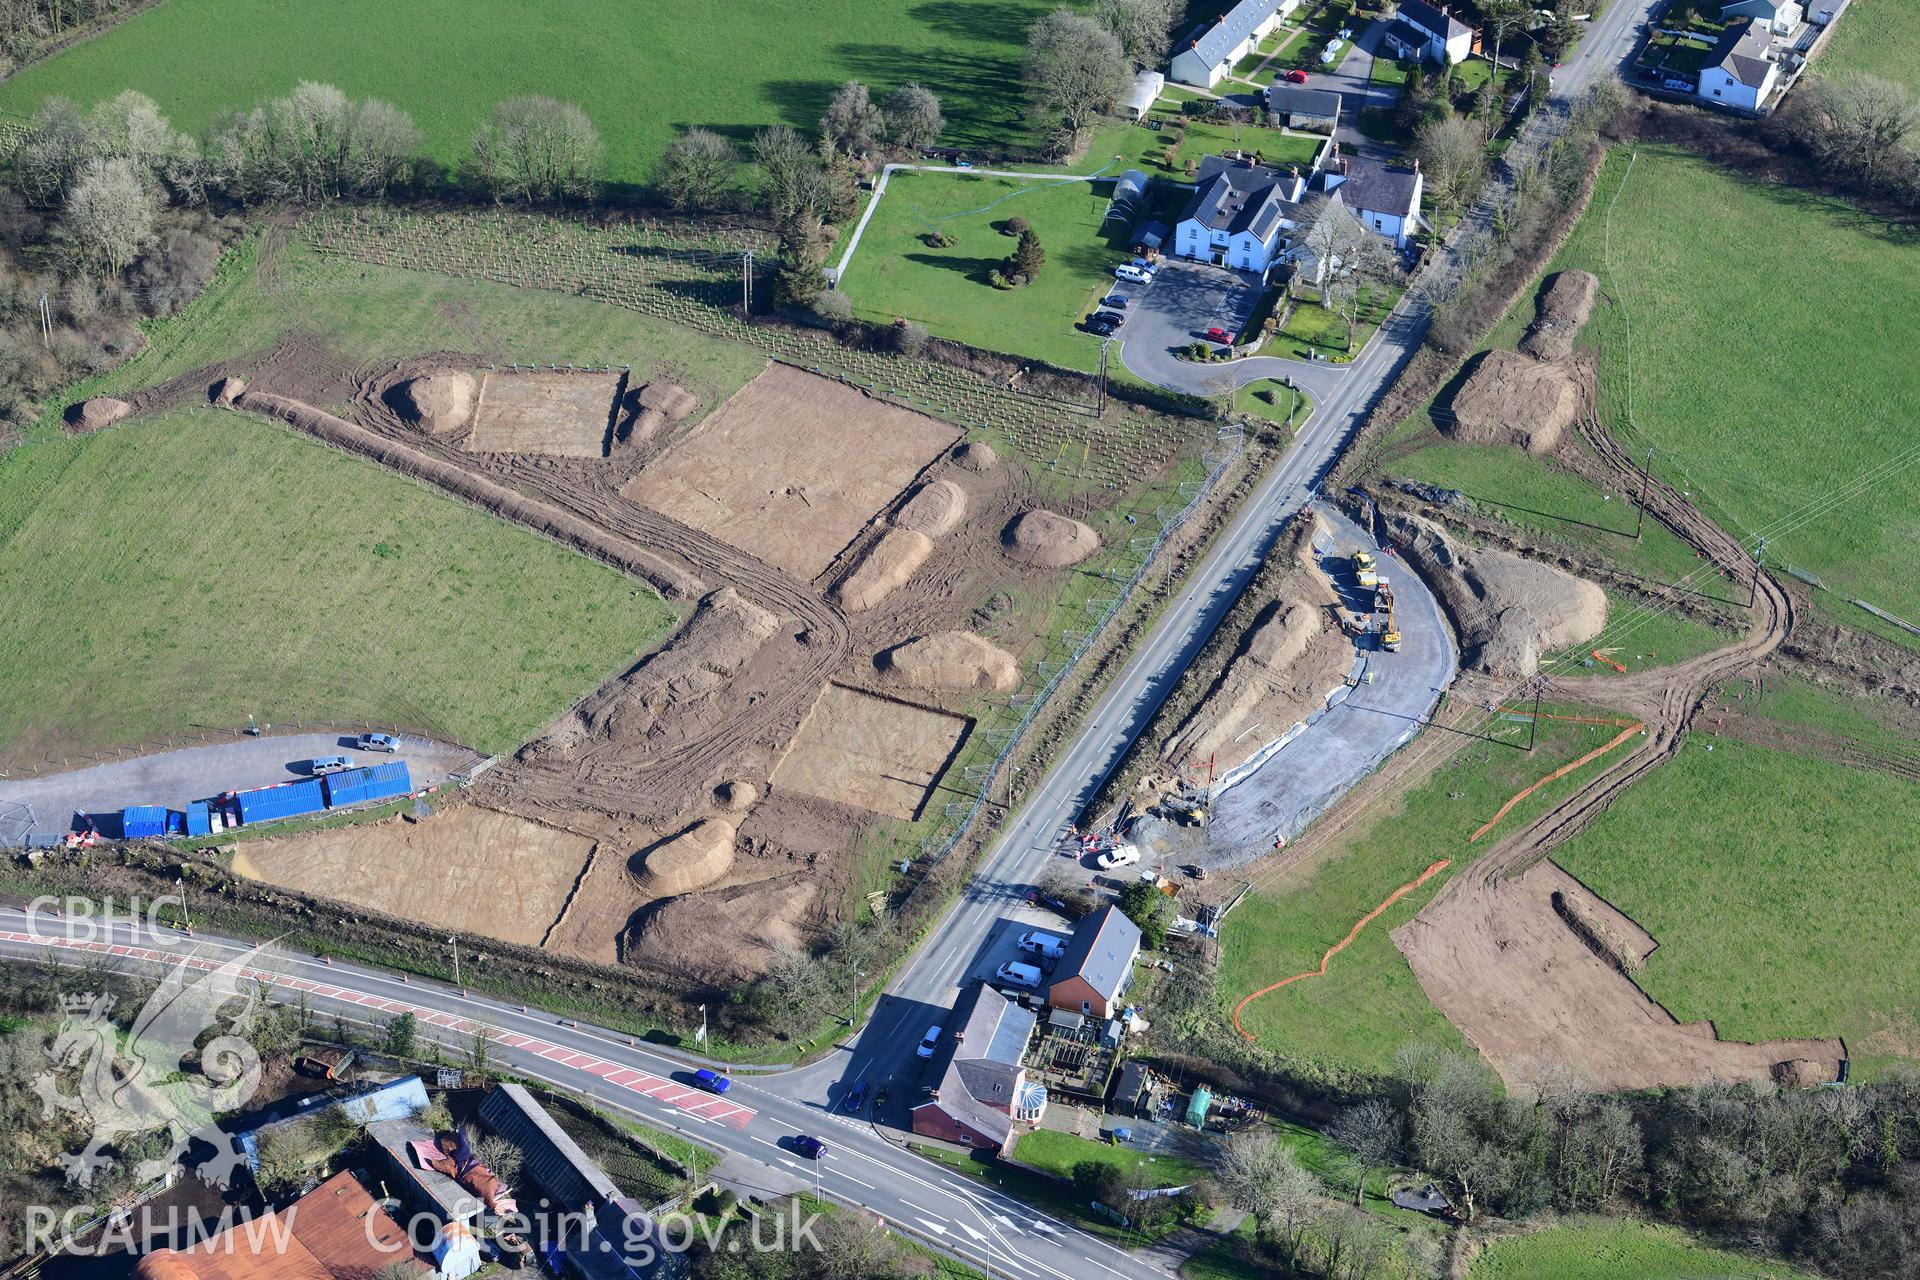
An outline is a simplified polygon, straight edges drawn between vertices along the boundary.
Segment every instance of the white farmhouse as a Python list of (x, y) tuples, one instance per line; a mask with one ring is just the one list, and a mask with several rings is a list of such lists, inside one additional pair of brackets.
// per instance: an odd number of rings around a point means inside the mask
[(1463, 61), (1472, 53), (1473, 29), (1452, 16), (1445, 6), (1437, 7), (1422, 0), (1401, 0), (1396, 17), (1383, 34), (1381, 46), (1397, 58), (1453, 65)]
[(1184, 47), (1177, 48), (1170, 65), (1170, 77), (1178, 83), (1211, 89), (1230, 73), (1239, 60), (1257, 47), (1258, 43), (1298, 6), (1300, 0), (1241, 0), (1212, 27), (1189, 38)]
[(1397, 248), (1405, 248), (1420, 221), (1424, 182), (1417, 159), (1409, 167), (1356, 156), (1342, 156), (1336, 143), (1321, 175), (1321, 189), (1340, 200), (1364, 227), (1390, 241)]
[(1729, 0), (1722, 5), (1721, 19), (1723, 23), (1731, 23), (1742, 17), (1751, 18), (1757, 24), (1765, 27), (1774, 34), (1792, 35), (1804, 18), (1804, 6), (1796, 0)]
[(1696, 95), (1708, 101), (1755, 112), (1772, 92), (1778, 80), (1779, 64), (1773, 59), (1771, 36), (1758, 21), (1744, 20), (1726, 29), (1713, 53), (1714, 61), (1701, 70)]
[(1248, 160), (1209, 156), (1200, 165), (1196, 190), (1175, 227), (1172, 252), (1178, 256), (1263, 275), (1283, 259), (1290, 234), (1301, 227), (1300, 202), (1307, 193), (1308, 179), (1295, 168), (1283, 171), (1257, 165)]

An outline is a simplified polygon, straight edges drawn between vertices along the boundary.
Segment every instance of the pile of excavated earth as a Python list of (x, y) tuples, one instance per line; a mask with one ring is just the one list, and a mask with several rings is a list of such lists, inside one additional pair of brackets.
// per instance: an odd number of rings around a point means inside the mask
[(1581, 270), (1558, 272), (1540, 298), (1535, 319), (1515, 351), (1496, 349), (1487, 352), (1473, 365), (1440, 417), (1449, 436), (1465, 443), (1516, 446), (1536, 455), (1555, 452), (1567, 429), (1577, 421), (1584, 405), (1583, 372), (1575, 365), (1574, 342), (1591, 313), (1598, 290), (1597, 278)]
[[(199, 384), (219, 407), (265, 415), (567, 543), (648, 583), (684, 611), (680, 627), (432, 815), (258, 842), (237, 867), (249, 876), (374, 910), (593, 961), (623, 962), (683, 983), (729, 988), (764, 972), (778, 948), (803, 945), (860, 906), (858, 851), (876, 823), (921, 817), (972, 733), (980, 698), (1014, 692), (1036, 661), (1037, 608), (1103, 546), (1092, 521), (1107, 498), (1076, 499), (1070, 513), (1037, 501), (1027, 472), (953, 426), (829, 378), (774, 363), (730, 396), (619, 370), (504, 370), (455, 354), (418, 359), (348, 382), (338, 363), (292, 347)], [(88, 400), (68, 411), (71, 430), (95, 430), (181, 394), (172, 384), (125, 401)]]

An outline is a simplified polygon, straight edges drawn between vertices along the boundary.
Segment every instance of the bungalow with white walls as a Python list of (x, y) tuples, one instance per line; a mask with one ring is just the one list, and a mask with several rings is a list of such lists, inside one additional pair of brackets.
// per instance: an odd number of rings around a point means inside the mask
[(1209, 29), (1190, 36), (1183, 47), (1177, 47), (1170, 65), (1170, 77), (1178, 83), (1211, 89), (1228, 75), (1241, 58), (1254, 51), (1260, 41), (1298, 7), (1300, 0), (1241, 0)]

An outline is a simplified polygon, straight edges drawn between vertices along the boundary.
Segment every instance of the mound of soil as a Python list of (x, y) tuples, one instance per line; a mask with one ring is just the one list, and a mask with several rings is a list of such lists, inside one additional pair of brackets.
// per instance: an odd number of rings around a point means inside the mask
[(465, 428), (469, 423), (475, 410), (478, 386), (474, 378), (465, 373), (449, 371), (418, 376), (401, 384), (394, 391), (394, 404), (408, 421), (431, 434), (449, 433)]
[(726, 813), (738, 813), (749, 810), (759, 799), (759, 790), (754, 784), (737, 780), (731, 780), (718, 785), (713, 792), (713, 800), (716, 806)]
[(101, 429), (123, 420), (132, 414), (133, 406), (127, 402), (109, 397), (95, 397), (77, 403), (69, 407), (64, 416), (69, 429), (78, 432), (89, 432)]
[(729, 987), (747, 983), (770, 969), (776, 947), (801, 947), (805, 938), (805, 922), (819, 892), (805, 872), (695, 895), (670, 898), (641, 911), (623, 936), (620, 951), (625, 961), (693, 982)]
[(1518, 446), (1533, 454), (1548, 454), (1556, 448), (1565, 429), (1575, 421), (1580, 409), (1580, 394), (1574, 381), (1560, 366), (1533, 361), (1511, 351), (1496, 349), (1488, 352), (1452, 399), (1452, 419), (1445, 429), (1450, 436), (1465, 443)]
[(997, 453), (987, 444), (975, 442), (966, 442), (959, 445), (951, 455), (955, 464), (964, 469), (978, 473), (982, 473), (992, 470), (999, 462)]
[(883, 675), (908, 686), (930, 689), (1007, 692), (1019, 686), (1020, 671), (1012, 654), (978, 635), (967, 631), (947, 631), (916, 639), (875, 656), (875, 664)]
[(966, 493), (957, 484), (948, 480), (937, 480), (922, 486), (901, 508), (892, 521), (896, 527), (918, 531), (932, 539), (950, 533), (964, 518), (966, 510)]
[(697, 891), (725, 877), (733, 867), (737, 830), (734, 824), (722, 819), (707, 819), (696, 823), (685, 831), (653, 846), (636, 857), (636, 877), (641, 888), (654, 897), (668, 897)]
[(780, 627), (778, 616), (742, 598), (730, 586), (711, 593), (702, 600), (692, 619), (665, 647), (651, 655), (621, 679), (603, 687), (568, 714), (550, 732), (521, 749), (520, 760), (535, 763), (569, 762), (589, 741), (638, 742), (659, 732), (661, 721), (672, 715), (676, 731), (693, 732), (717, 713), (707, 704)]
[(1243, 648), (1222, 674), (1221, 679), (1162, 748), (1163, 758), (1175, 761), (1215, 759), (1222, 770), (1239, 765), (1323, 703), (1326, 695), (1350, 669), (1353, 658), (1352, 643), (1329, 625), (1325, 609), (1308, 604), (1276, 601), (1266, 616), (1247, 633)]
[(1535, 320), (1518, 345), (1520, 351), (1544, 361), (1564, 359), (1572, 353), (1575, 338), (1588, 320), (1599, 289), (1597, 278), (1584, 270), (1565, 270), (1556, 274), (1540, 301)]
[(1418, 516), (1398, 512), (1387, 518), (1391, 537), (1440, 598), (1459, 633), (1463, 666), (1503, 677), (1527, 677), (1537, 672), (1540, 653), (1579, 644), (1603, 630), (1608, 606), (1601, 587), (1551, 566), (1498, 550), (1457, 547), (1440, 527)]
[(1837, 1074), (1829, 1064), (1802, 1058), (1797, 1058), (1774, 1064), (1770, 1073), (1774, 1083), (1798, 1087), (1810, 1087), (1833, 1082)]
[(245, 392), (247, 384), (237, 376), (229, 376), (221, 379), (209, 388), (209, 397), (212, 403), (219, 406), (232, 406), (237, 397)]
[(697, 396), (674, 383), (656, 381), (643, 386), (632, 396), (632, 403), (637, 413), (623, 442), (637, 445), (651, 440), (666, 428), (685, 420), (698, 406)]
[(890, 528), (863, 555), (851, 573), (831, 591), (830, 598), (847, 612), (859, 612), (873, 607), (908, 580), (932, 553), (933, 543), (927, 535), (912, 529)]
[(1100, 549), (1099, 537), (1087, 525), (1060, 514), (1042, 509), (1033, 509), (1023, 513), (1009, 523), (1002, 535), (1003, 549), (1009, 558), (1025, 564), (1050, 568), (1066, 567), (1086, 560)]

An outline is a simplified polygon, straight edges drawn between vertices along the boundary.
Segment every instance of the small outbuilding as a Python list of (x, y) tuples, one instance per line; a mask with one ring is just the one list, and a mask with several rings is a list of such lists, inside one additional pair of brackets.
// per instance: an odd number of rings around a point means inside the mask
[(1163, 73), (1151, 70), (1142, 70), (1135, 77), (1128, 97), (1122, 107), (1122, 114), (1131, 119), (1138, 120), (1146, 116), (1160, 96), (1165, 86), (1165, 77)]

